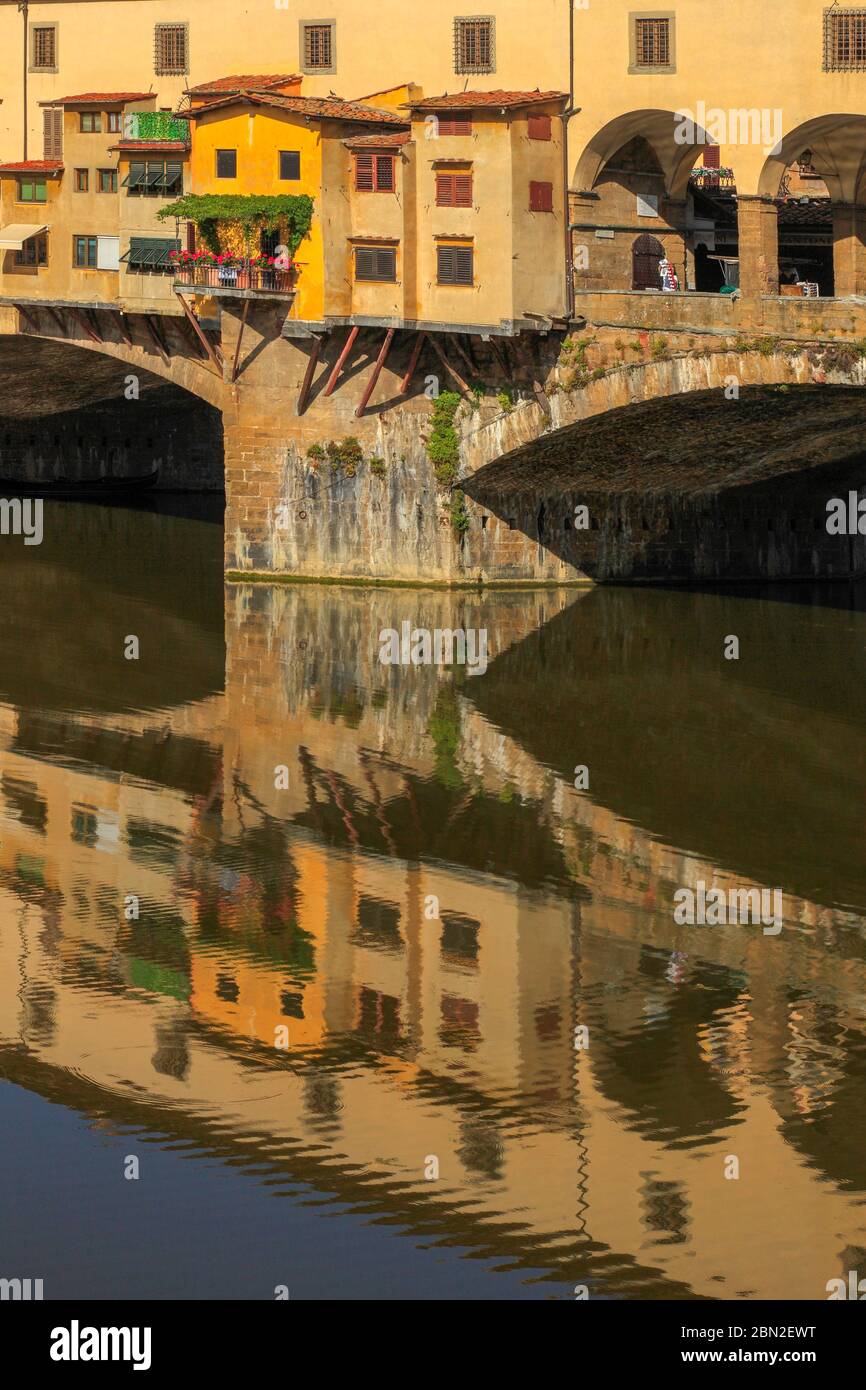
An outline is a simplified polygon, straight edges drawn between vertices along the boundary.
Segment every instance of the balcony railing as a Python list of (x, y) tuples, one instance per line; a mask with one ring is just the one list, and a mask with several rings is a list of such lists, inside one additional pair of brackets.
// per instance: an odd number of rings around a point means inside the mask
[(295, 267), (283, 268), (244, 261), (240, 261), (228, 265), (178, 263), (175, 268), (175, 281), (177, 285), (222, 291), (223, 293), (255, 291), (289, 295), (295, 293), (297, 276)]
[(690, 183), (693, 187), (704, 190), (723, 190), (731, 192), (736, 191), (736, 182), (733, 169), (724, 167), (719, 169), (707, 168), (694, 169), (690, 176)]

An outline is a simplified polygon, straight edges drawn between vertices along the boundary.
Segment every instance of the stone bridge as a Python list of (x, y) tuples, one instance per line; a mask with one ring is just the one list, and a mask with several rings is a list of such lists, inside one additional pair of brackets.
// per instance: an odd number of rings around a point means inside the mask
[[(722, 296), (596, 293), (580, 296), (585, 313), (572, 330), (494, 344), (448, 334), (447, 345), (413, 358), (414, 333), (397, 334), (380, 369), (383, 332), (363, 328), (345, 358), (343, 335), (305, 340), (283, 338), (277, 310), (263, 302), (247, 314), (224, 308), (220, 337), (194, 336), (184, 318), (89, 311), (63, 316), (50, 309), (0, 307), (0, 351), (14, 377), (0, 420), (2, 474), (67, 472), (73, 434), (83, 476), (93, 471), (116, 439), (113, 461), (139, 472), (160, 461), (163, 487), (226, 489), (225, 561), (230, 577), (253, 574), (459, 584), (819, 577), (848, 578), (866, 569), (863, 537), (826, 534), (826, 502), (861, 487), (860, 440), (866, 406), (866, 306), (856, 301), (761, 301), (760, 311)], [(449, 389), (464, 397), (453, 421), (454, 475), (439, 479), (428, 454), (433, 394)], [(98, 411), (89, 453), (81, 438), (81, 411)]]

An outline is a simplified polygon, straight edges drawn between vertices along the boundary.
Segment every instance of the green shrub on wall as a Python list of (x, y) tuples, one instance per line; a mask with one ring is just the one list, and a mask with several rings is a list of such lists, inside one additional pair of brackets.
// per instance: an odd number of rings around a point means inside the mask
[(286, 225), (289, 250), (293, 254), (311, 228), (314, 200), (308, 195), (282, 195), (274, 196), (213, 194), (191, 195), (183, 197), (159, 210), (156, 215), (161, 220), (172, 218), (193, 222), (206, 246), (217, 255), (220, 250), (218, 231), (219, 222), (237, 222), (249, 233), (256, 228), (274, 231), (282, 224)]

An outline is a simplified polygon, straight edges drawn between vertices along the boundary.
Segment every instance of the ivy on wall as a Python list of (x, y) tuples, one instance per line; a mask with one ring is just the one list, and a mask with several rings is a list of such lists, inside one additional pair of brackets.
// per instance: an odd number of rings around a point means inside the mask
[(312, 221), (314, 202), (310, 195), (287, 195), (269, 196), (226, 194), (207, 194), (203, 195), (187, 195), (159, 210), (156, 216), (162, 220), (174, 218), (193, 222), (205, 245), (216, 254), (220, 252), (219, 235), (219, 223), (234, 222), (250, 233), (256, 228), (273, 231), (284, 225), (287, 230), (287, 243), (292, 255), (309, 231)]

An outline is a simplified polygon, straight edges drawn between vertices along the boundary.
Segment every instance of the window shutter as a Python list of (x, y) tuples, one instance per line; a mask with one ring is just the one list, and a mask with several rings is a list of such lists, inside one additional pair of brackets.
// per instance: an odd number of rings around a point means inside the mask
[(455, 174), (454, 179), (454, 206), (459, 207), (471, 207), (473, 199), (473, 179), (471, 174)]
[(710, 144), (705, 147), (703, 157), (703, 167), (709, 169), (720, 169), (720, 146), (716, 144)]
[(442, 173), (437, 173), (436, 180), (436, 200), (438, 206), (453, 206), (453, 175)]
[(439, 118), (439, 135), (444, 136), (467, 136), (472, 134), (472, 121), (470, 116), (443, 117)]
[(550, 141), (552, 137), (552, 124), (550, 115), (539, 114), (529, 116), (528, 123), (528, 134), (530, 139), (542, 141)]
[(437, 251), (438, 261), (438, 283), (445, 285), (472, 286), (474, 278), (474, 255), (472, 247), (446, 246), (439, 246)]
[(532, 181), (530, 185), (530, 212), (553, 212), (553, 185), (548, 182), (538, 182)]
[(356, 159), (356, 190), (361, 191), (374, 191), (374, 171), (373, 156), (369, 154), (357, 154)]
[(376, 185), (379, 191), (394, 191), (394, 161), (391, 155), (381, 155), (376, 157)]
[(62, 108), (55, 107), (43, 108), (43, 157), (47, 160), (58, 160), (62, 158), (62, 144), (63, 112)]

